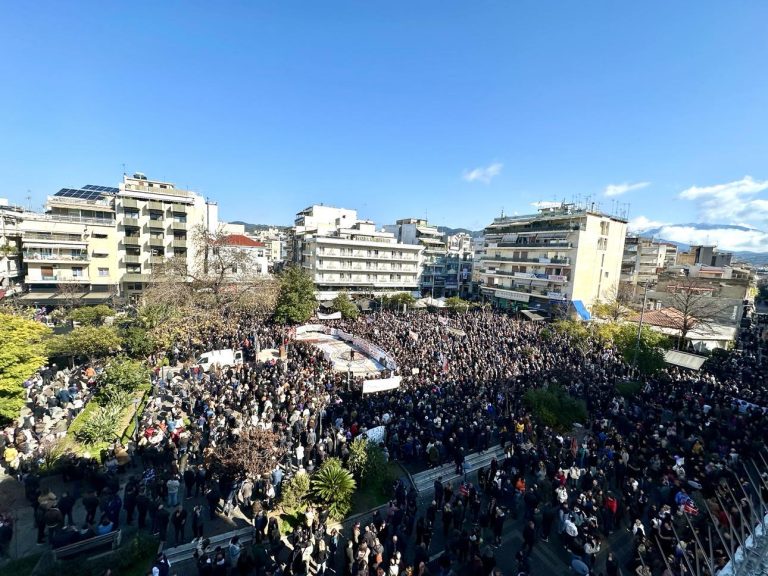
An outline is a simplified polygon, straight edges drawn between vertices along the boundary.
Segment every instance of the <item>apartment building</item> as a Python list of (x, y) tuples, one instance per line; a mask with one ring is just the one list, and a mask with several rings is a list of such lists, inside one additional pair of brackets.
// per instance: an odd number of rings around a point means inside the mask
[[(422, 296), (441, 297), (446, 295), (446, 273), (448, 269), (448, 263), (445, 258), (447, 251), (447, 246), (442, 233), (435, 227), (428, 224), (427, 220), (415, 218), (398, 219), (395, 224), (383, 226), (384, 230), (394, 235), (398, 242), (422, 247), (420, 267), (419, 286)], [(456, 291), (459, 287), (453, 284), (448, 290)], [(455, 280), (456, 274), (452, 274)]]
[(201, 265), (204, 247), (193, 241), (195, 228), (201, 226), (213, 233), (218, 229), (218, 205), (193, 192), (177, 188), (173, 183), (148, 179), (143, 173), (136, 173), (131, 176), (124, 176), (115, 195), (115, 208), (118, 239), (117, 248), (122, 291), (126, 297), (134, 297), (141, 293), (151, 281), (152, 269), (168, 258), (185, 258), (189, 269), (194, 270)]
[(402, 292), (418, 292), (419, 260), (422, 247), (418, 245), (399, 243), (391, 232), (377, 231), (373, 222), (357, 219), (357, 211), (320, 205), (313, 205), (298, 213), (295, 220), (292, 243), (292, 261), (308, 270), (314, 281), (319, 300), (331, 300), (341, 291), (351, 294), (363, 294), (375, 297)]
[(63, 188), (47, 199), (44, 213), (24, 211), (19, 226), (22, 232), (22, 256), (26, 293), (21, 299), (39, 304), (56, 304), (64, 301), (91, 304), (105, 301), (118, 294), (119, 274), (116, 249), (117, 235), (115, 223), (114, 196), (118, 189), (105, 186), (87, 185), (80, 188)]
[(14, 294), (20, 290), (20, 282), (22, 273), (21, 258), (21, 230), (19, 225), (22, 219), (21, 215), (23, 211), (20, 207), (10, 206), (7, 199), (0, 199), (0, 299)]
[(657, 281), (660, 273), (675, 261), (677, 252), (675, 246), (665, 242), (660, 242), (648, 237), (629, 235), (625, 240), (621, 271), (621, 281), (628, 284), (634, 285)]
[(484, 252), (480, 257), (477, 272), (481, 294), (497, 307), (515, 310), (533, 308), (545, 311), (565, 310), (586, 319), (590, 316), (586, 309), (598, 300), (611, 298), (619, 284), (627, 223), (625, 219), (606, 214), (589, 207), (580, 207), (573, 204), (563, 204), (556, 207), (541, 208), (536, 214), (496, 218), (485, 230)]

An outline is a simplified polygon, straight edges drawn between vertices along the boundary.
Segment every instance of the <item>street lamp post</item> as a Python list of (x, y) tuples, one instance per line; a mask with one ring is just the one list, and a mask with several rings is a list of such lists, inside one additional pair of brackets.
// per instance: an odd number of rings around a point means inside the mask
[(139, 430), (138, 421), (138, 411), (139, 399), (134, 397), (133, 401), (134, 409), (134, 432), (133, 437), (134, 445), (137, 445), (138, 439)]

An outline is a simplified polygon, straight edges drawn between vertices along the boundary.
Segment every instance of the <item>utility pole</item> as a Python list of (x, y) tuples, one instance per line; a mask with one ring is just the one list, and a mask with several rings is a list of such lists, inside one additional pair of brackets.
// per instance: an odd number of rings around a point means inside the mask
[(633, 364), (633, 370), (636, 370), (640, 348), (641, 334), (644, 315), (645, 310), (647, 301), (648, 287), (649, 282), (646, 281), (644, 289), (644, 294), (642, 306), (639, 320), (635, 351), (634, 355)]

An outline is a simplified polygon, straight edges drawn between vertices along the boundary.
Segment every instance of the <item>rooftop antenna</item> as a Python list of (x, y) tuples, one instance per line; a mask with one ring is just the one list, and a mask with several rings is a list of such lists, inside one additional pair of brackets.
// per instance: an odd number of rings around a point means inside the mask
[(504, 208), (502, 205), (501, 210), (501, 216), (503, 219), (504, 215)]
[(122, 168), (123, 176), (126, 176), (126, 167), (125, 163), (122, 163)]
[(32, 211), (32, 205), (31, 198), (32, 200), (31, 192), (28, 188), (27, 190), (27, 194), (26, 198), (27, 202), (27, 207), (29, 211)]

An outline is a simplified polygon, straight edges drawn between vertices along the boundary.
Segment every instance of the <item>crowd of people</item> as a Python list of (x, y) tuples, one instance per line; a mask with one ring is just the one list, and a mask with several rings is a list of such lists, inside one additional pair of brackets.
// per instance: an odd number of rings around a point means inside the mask
[[(399, 389), (362, 396), (360, 378), (348, 385), (346, 370), (339, 371), (311, 344), (291, 341), (287, 331), (246, 316), (228, 319), (227, 330), (201, 328), (195, 339), (178, 343), (169, 353), (173, 369), (155, 371), (153, 396), (141, 418), (135, 444), (117, 446), (104, 464), (84, 459), (71, 462), (65, 472), (74, 489), (60, 496), (41, 492), (35, 473), (24, 474), (26, 492), (38, 520), (38, 538), (59, 545), (134, 523), (173, 546), (195, 539), (200, 574), (246, 573), (256, 565), (275, 574), (322, 574), (329, 568), (343, 570), (346, 576), (448, 574), (463, 566), (473, 574), (495, 574), (494, 546), (501, 545), (505, 525), (520, 518), (522, 546), (515, 557), (519, 574), (530, 574), (530, 557), (536, 546), (562, 546), (574, 573), (681, 575), (710, 560), (701, 556), (710, 548), (718, 567), (725, 564), (742, 527), (758, 515), (768, 487), (752, 463), (762, 465), (768, 396), (766, 368), (757, 327), (741, 335), (739, 351), (710, 357), (700, 372), (670, 366), (651, 377), (643, 377), (638, 394), (622, 397), (616, 386), (635, 377), (618, 352), (594, 339), (575, 347), (568, 334), (541, 323), (520, 321), (500, 312), (481, 311), (443, 316), (428, 312), (402, 314), (384, 312), (330, 324), (366, 339), (391, 353), (403, 378)], [(390, 457), (416, 470), (452, 462), (461, 474), (465, 455), (500, 443), (506, 455), (462, 483), (435, 482), (434, 499), (419, 506), (417, 494), (401, 484), (394, 488), (388, 511), (349, 531), (330, 531), (326, 511), (319, 510), (291, 535), (291, 558), (280, 560), (280, 530), (272, 512), (286, 478), (301, 468), (311, 472), (332, 455), (345, 461), (351, 440), (375, 427), (386, 426), (385, 448)], [(237, 443), (246, 427), (272, 429), (287, 456), (270, 473), (253, 477), (212, 466), (214, 453)], [(523, 404), (525, 390), (558, 385), (586, 403), (590, 419), (565, 435), (541, 424)], [(208, 522), (239, 507), (253, 520), (257, 542), (269, 543), (267, 555), (258, 558), (236, 541), (219, 548), (208, 546)], [(63, 407), (87, 396), (88, 375), (39, 375), (39, 383), (57, 398), (62, 387), (70, 394)], [(194, 362), (202, 351), (242, 348), (244, 364), (204, 370)], [(610, 539), (619, 530), (629, 531), (634, 542), (632, 558), (617, 558), (610, 549)], [(87, 521), (73, 527), (72, 512), (80, 500)], [(283, 348), (281, 358), (260, 352)], [(440, 532), (441, 550), (432, 542), (435, 530)], [(428, 559), (440, 555), (434, 567)]]

